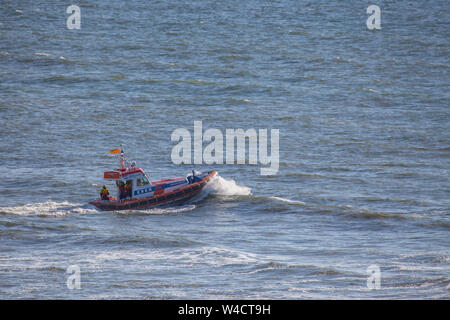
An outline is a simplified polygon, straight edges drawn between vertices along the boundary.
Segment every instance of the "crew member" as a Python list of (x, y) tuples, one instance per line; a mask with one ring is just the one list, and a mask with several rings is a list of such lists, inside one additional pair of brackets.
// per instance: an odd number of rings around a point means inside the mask
[(101, 199), (104, 200), (109, 200), (109, 191), (104, 184), (103, 187), (100, 192)]
[(126, 186), (126, 196), (130, 198), (131, 200), (132, 196), (132, 188), (131, 181), (127, 181)]
[(121, 200), (125, 199), (126, 195), (126, 189), (124, 183), (121, 181), (119, 184), (119, 199)]

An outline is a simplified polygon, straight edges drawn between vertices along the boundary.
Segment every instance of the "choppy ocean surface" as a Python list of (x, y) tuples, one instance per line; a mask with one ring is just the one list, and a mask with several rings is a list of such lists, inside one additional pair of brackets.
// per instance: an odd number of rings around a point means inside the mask
[[(0, 169), (0, 299), (312, 299), (382, 299), (448, 299), (450, 295), (450, 162), (449, 35), (450, 9), (448, 1), (252, 1), (76, 1), (81, 9), (81, 30), (68, 30), (66, 25), (68, 1), (2, 1), (0, 8)], [(203, 170), (216, 169), (220, 174), (202, 194), (184, 205), (140, 211), (100, 212), (87, 203), (98, 195), (104, 172), (117, 166), (117, 160), (106, 153), (124, 143), (128, 154), (153, 180), (187, 174), (191, 169)], [(202, 120), (204, 128), (280, 129), (280, 169), (276, 175), (260, 176), (260, 165), (174, 165), (171, 160), (171, 132), (179, 127), (193, 131), (194, 120)], [(366, 8), (373, 3), (381, 7), (381, 30), (368, 30)], [(81, 270), (81, 289), (67, 289), (68, 268), (76, 264)], [(380, 289), (368, 288), (368, 266), (380, 267)]]

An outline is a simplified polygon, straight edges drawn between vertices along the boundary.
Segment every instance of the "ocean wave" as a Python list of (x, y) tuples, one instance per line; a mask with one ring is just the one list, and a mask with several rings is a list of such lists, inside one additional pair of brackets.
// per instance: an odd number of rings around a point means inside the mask
[(367, 196), (369, 197), (355, 197), (354, 200), (362, 201), (367, 202), (391, 202), (395, 203), (408, 204), (416, 206), (426, 206), (430, 204), (428, 203), (423, 201), (419, 201), (415, 199), (395, 199), (387, 197), (371, 197)]
[(253, 57), (248, 55), (222, 55), (224, 56), (219, 56), (219, 60), (220, 60), (226, 63), (231, 63), (235, 61), (249, 61), (253, 59)]
[(310, 275), (331, 276), (339, 275), (343, 274), (343, 272), (331, 267), (322, 267), (314, 265), (304, 265), (290, 264), (279, 262), (271, 261), (266, 263), (260, 264), (256, 266), (251, 270), (245, 273), (249, 274), (264, 273), (269, 272), (284, 273), (288, 273), (292, 272), (297, 273), (300, 269), (306, 274)]
[(206, 86), (216, 85), (217, 83), (213, 81), (209, 81), (196, 79), (192, 79), (188, 80), (174, 80), (170, 82), (178, 83), (182, 83), (196, 85), (208, 85)]
[(134, 248), (138, 247), (153, 248), (171, 248), (173, 249), (178, 248), (189, 247), (202, 246), (204, 243), (186, 237), (182, 237), (177, 235), (166, 235), (146, 236), (134, 234), (115, 234), (99, 239), (95, 239), (95, 244), (104, 244), (110, 247), (111, 246), (117, 244), (121, 246), (128, 245)]
[(361, 208), (350, 205), (341, 205), (336, 207), (340, 210), (340, 214), (343, 214), (351, 217), (369, 219), (379, 219), (388, 218), (402, 220), (407, 219), (407, 217), (403, 215), (399, 214), (393, 214), (385, 212), (379, 211), (373, 211), (365, 208)]
[(64, 216), (70, 214), (84, 214), (97, 213), (98, 211), (89, 206), (84, 206), (80, 204), (76, 204), (65, 201), (61, 202), (49, 201), (38, 203), (20, 205), (9, 207), (0, 207), (0, 213), (5, 214), (17, 215), (24, 216), (40, 216), (59, 217)]
[(107, 81), (99, 78), (95, 78), (84, 76), (76, 76), (56, 75), (51, 75), (42, 79), (42, 81), (47, 82), (53, 83), (54, 82), (60, 82), (69, 84), (73, 83), (92, 82), (96, 82)]
[(243, 265), (255, 263), (260, 259), (255, 255), (250, 253), (242, 252), (235, 250), (217, 247), (204, 247), (195, 251), (190, 250), (186, 252), (185, 258), (194, 263), (206, 263), (210, 265), (218, 266), (222, 267), (232, 265)]
[[(180, 267), (189, 267), (203, 265), (207, 265), (217, 267), (221, 267), (241, 265), (242, 266), (255, 264), (261, 261), (257, 255), (230, 249), (211, 246), (196, 246), (197, 242), (182, 240), (174, 243), (174, 240), (164, 239), (162, 244), (162, 248), (155, 248), (150, 251), (147, 247), (137, 247), (135, 246), (130, 249), (125, 249), (104, 251), (90, 252), (83, 256), (80, 263), (86, 263), (95, 268), (101, 268), (106, 264), (125, 259), (138, 262), (141, 264), (146, 263), (149, 267), (158, 265), (161, 269), (168, 265), (172, 266), (175, 264)], [(174, 247), (170, 251), (167, 247)]]
[(194, 210), (197, 206), (192, 204), (190, 205), (181, 206), (167, 207), (157, 207), (148, 209), (138, 210), (125, 210), (115, 211), (115, 213), (120, 214), (138, 214), (159, 215), (170, 214), (186, 212)]
[(34, 55), (40, 57), (38, 58), (34, 58), (28, 57), (23, 59), (24, 62), (31, 62), (40, 60), (44, 59), (50, 61), (50, 60), (54, 60), (55, 62), (59, 61), (60, 62), (66, 62), (70, 61), (65, 57), (63, 56), (59, 56), (51, 53), (41, 52), (35, 52)]
[(244, 105), (248, 104), (252, 104), (254, 105), (257, 104), (252, 101), (248, 99), (243, 99), (229, 98), (228, 101), (233, 104), (242, 104)]
[(248, 274), (255, 274), (260, 273), (271, 272), (275, 270), (286, 269), (292, 269), (306, 267), (308, 266), (302, 266), (290, 265), (283, 263), (271, 261), (266, 263), (260, 264), (256, 266), (249, 271), (245, 272)]
[(301, 201), (296, 200), (292, 200), (280, 197), (272, 196), (269, 197), (269, 199), (271, 199), (292, 204), (302, 205), (303, 206), (307, 204)]
[(38, 52), (37, 52), (33, 54), (35, 54), (35, 55), (39, 56), (50, 57), (54, 55), (50, 53)]
[[(341, 62), (346, 63), (351, 61), (346, 59), (345, 59), (339, 56), (338, 56), (334, 58), (333, 61), (334, 62)], [(331, 39), (333, 39), (332, 37)]]
[(409, 215), (405, 213), (389, 213), (381, 211), (376, 211), (351, 205), (315, 205), (316, 212), (326, 214), (334, 214), (341, 215), (353, 218), (370, 219), (388, 219), (403, 220), (411, 218), (422, 218), (422, 216), (414, 215)]
[(392, 285), (384, 286), (387, 288), (400, 288), (419, 289), (433, 287), (444, 288), (449, 291), (450, 287), (450, 278), (448, 277), (441, 277), (431, 278), (431, 277), (427, 279), (413, 279), (391, 284)]
[(320, 174), (314, 173), (304, 173), (296, 172), (292, 172), (290, 173), (286, 173), (285, 176), (290, 177), (300, 177), (317, 178), (324, 178), (326, 177)]
[(415, 252), (403, 254), (398, 258), (399, 262), (398, 266), (399, 265), (403, 265), (401, 266), (407, 265), (418, 264), (422, 265), (423, 264), (428, 264), (426, 265), (433, 264), (446, 263), (450, 261), (450, 255), (445, 251), (422, 251), (420, 252)]
[(277, 119), (281, 121), (290, 120), (294, 120), (294, 117), (290, 116), (285, 116)]
[(398, 264), (394, 264), (393, 267), (399, 270), (404, 271), (444, 271), (448, 269), (448, 266), (438, 266), (420, 265), (418, 264), (414, 265)]
[(303, 207), (308, 205), (304, 202), (299, 200), (294, 200), (277, 196), (256, 195), (251, 194), (242, 196), (241, 201), (250, 201), (255, 204), (263, 206), (259, 210), (267, 212), (277, 212), (288, 211), (290, 206), (299, 206)]
[(421, 223), (419, 225), (423, 227), (440, 228), (449, 229), (450, 231), (450, 221), (448, 221), (440, 219), (433, 219), (432, 221), (428, 220)]

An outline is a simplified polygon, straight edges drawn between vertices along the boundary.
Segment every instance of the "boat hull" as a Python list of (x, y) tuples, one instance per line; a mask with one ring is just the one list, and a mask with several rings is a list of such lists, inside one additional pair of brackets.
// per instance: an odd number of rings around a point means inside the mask
[(97, 207), (98, 209), (106, 211), (129, 210), (137, 210), (150, 208), (185, 201), (200, 193), (206, 185), (217, 173), (215, 170), (209, 172), (199, 181), (194, 182), (177, 189), (157, 195), (153, 195), (153, 196), (122, 201), (118, 202), (113, 198), (109, 198), (112, 200), (103, 200), (99, 199), (89, 202), (91, 204)]

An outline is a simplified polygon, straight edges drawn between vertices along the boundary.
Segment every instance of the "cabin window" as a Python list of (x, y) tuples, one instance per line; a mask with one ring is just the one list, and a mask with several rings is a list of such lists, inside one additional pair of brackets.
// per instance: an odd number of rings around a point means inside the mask
[(143, 178), (138, 178), (137, 181), (137, 186), (144, 186), (149, 184), (149, 182), (147, 178), (145, 177), (141, 177)]
[(149, 181), (148, 180), (145, 176), (141, 178), (141, 180), (142, 186), (150, 184), (149, 183)]

